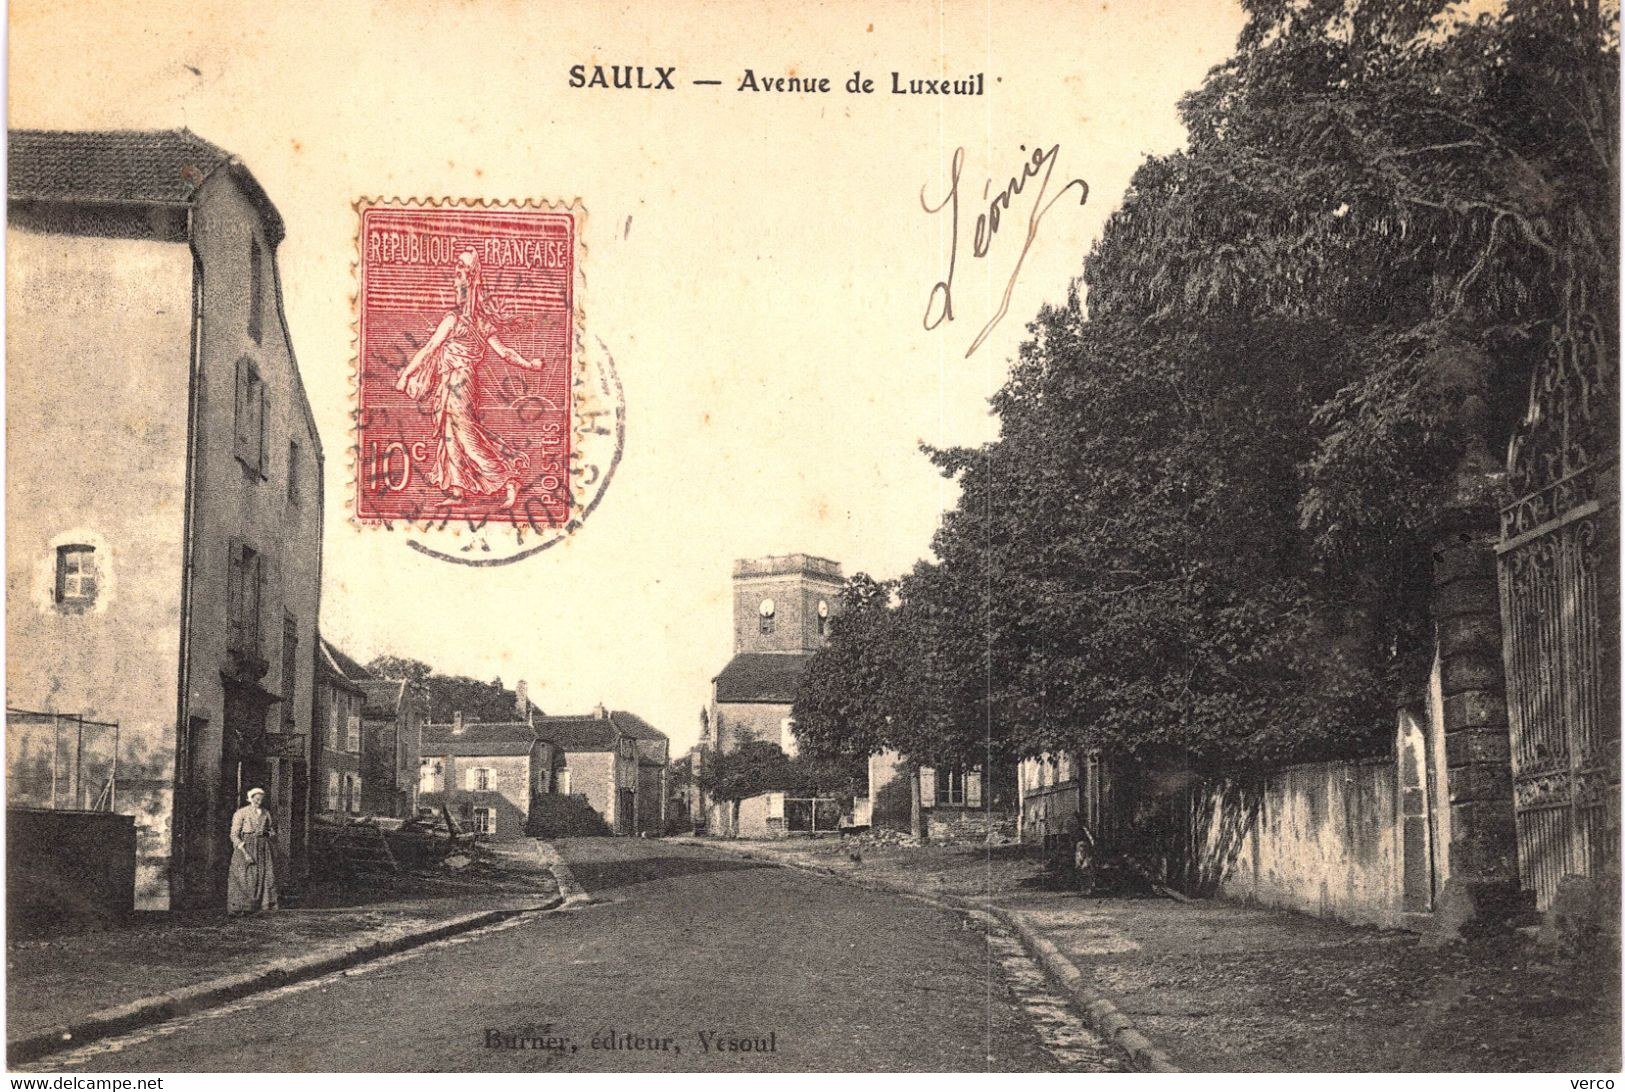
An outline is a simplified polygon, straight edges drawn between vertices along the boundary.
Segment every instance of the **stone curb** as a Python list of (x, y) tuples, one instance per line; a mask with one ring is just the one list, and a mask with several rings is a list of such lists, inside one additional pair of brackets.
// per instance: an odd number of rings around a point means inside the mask
[(962, 912), (990, 914), (1015, 932), (1028, 951), (1052, 979), (1066, 990), (1092, 1030), (1121, 1050), (1138, 1071), (1165, 1073), (1184, 1073), (1165, 1052), (1143, 1035), (1110, 999), (1085, 984), (1084, 975), (1059, 948), (1023, 920), (1019, 914), (988, 902), (955, 896), (936, 894), (894, 883), (855, 877), (836, 869), (797, 862), (753, 852), (718, 841), (684, 838), (667, 839), (685, 844), (714, 848), (739, 856), (829, 877), (872, 891), (906, 895)]
[(221, 977), (94, 1012), (69, 1022), (6, 1043), (6, 1060), (9, 1067), (93, 1042), (102, 1038), (218, 1006), (232, 1000), (331, 973), (519, 915), (558, 909), (566, 900), (561, 895), (535, 906), (481, 911), (460, 915), (409, 933), (376, 940), (363, 940), (341, 950), (278, 961), (244, 973)]
[(555, 847), (540, 838), (531, 839), (544, 868), (551, 872), (559, 886), (565, 908), (593, 903), (593, 897), (577, 881), (568, 865)]

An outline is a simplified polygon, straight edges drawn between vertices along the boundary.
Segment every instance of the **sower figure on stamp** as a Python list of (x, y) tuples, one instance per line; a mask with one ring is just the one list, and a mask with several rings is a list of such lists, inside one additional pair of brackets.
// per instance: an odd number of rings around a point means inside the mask
[(436, 450), (427, 473), (432, 484), (449, 494), (442, 506), (461, 503), (466, 495), (503, 495), (502, 508), (512, 507), (516, 502), (521, 470), (529, 465), (529, 457), (516, 451), (480, 423), (481, 395), (477, 379), (488, 352), (516, 367), (540, 371), (547, 365), (540, 359), (529, 360), (503, 343), (499, 336), (507, 322), (484, 290), (478, 252), (469, 248), (458, 253), (455, 266), (456, 308), (444, 317), (427, 343), (415, 353), (396, 381), (396, 388), (427, 407), (436, 418)]
[(256, 787), (247, 792), (248, 804), (234, 812), (231, 825), (232, 856), (228, 874), (227, 903), (228, 913), (233, 916), (274, 909), (277, 904), (277, 884), (275, 858), (276, 825), (273, 814), (262, 806), (266, 791)]

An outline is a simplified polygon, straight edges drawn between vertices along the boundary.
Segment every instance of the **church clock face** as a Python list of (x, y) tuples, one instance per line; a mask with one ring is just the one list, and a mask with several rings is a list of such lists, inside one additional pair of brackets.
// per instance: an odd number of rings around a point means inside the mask
[(762, 618), (771, 618), (775, 615), (776, 606), (773, 598), (764, 598), (759, 605), (759, 613)]
[(827, 619), (829, 615), (829, 608), (826, 600), (820, 600), (817, 605), (817, 616), (822, 619)]

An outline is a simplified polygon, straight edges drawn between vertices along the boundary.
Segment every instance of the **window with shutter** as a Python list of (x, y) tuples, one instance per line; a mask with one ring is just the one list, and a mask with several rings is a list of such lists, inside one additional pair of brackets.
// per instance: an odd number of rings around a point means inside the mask
[(982, 772), (977, 768), (964, 773), (964, 802), (966, 806), (974, 808), (982, 806)]
[(921, 803), (921, 807), (932, 807), (936, 801), (937, 785), (936, 771), (930, 767), (923, 767), (919, 769)]
[(346, 750), (352, 752), (359, 752), (361, 747), (360, 730), (360, 717), (352, 713), (347, 717), (346, 726)]
[(336, 812), (340, 810), (340, 774), (336, 771), (330, 771), (328, 778), (328, 794), (327, 811)]
[(266, 394), (264, 384), (256, 365), (247, 357), (238, 358), (236, 366), (235, 430), (235, 454), (244, 466), (262, 478), (266, 476)]

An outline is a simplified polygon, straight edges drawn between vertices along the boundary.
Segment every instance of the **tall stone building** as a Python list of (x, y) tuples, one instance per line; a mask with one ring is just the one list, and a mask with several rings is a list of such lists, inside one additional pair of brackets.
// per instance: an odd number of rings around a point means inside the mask
[(297, 875), (306, 844), (310, 743), (321, 561), (323, 456), (285, 323), (276, 257), (285, 226), (265, 192), (238, 158), (186, 131), (9, 132), (7, 256), (7, 706), (39, 714), (70, 715), (119, 724), (119, 770), (104, 807), (136, 816), (136, 905), (147, 908), (223, 902), (231, 816), (249, 786), (264, 786)]
[(733, 569), (733, 605), (734, 657), (713, 680), (707, 734), (701, 743), (725, 754), (750, 739), (776, 742), (788, 754), (795, 754), (796, 743), (791, 730), (791, 706), (799, 679), (812, 657), (827, 641), (831, 619), (838, 613), (843, 580), (840, 563), (800, 553), (785, 556), (737, 560)]

